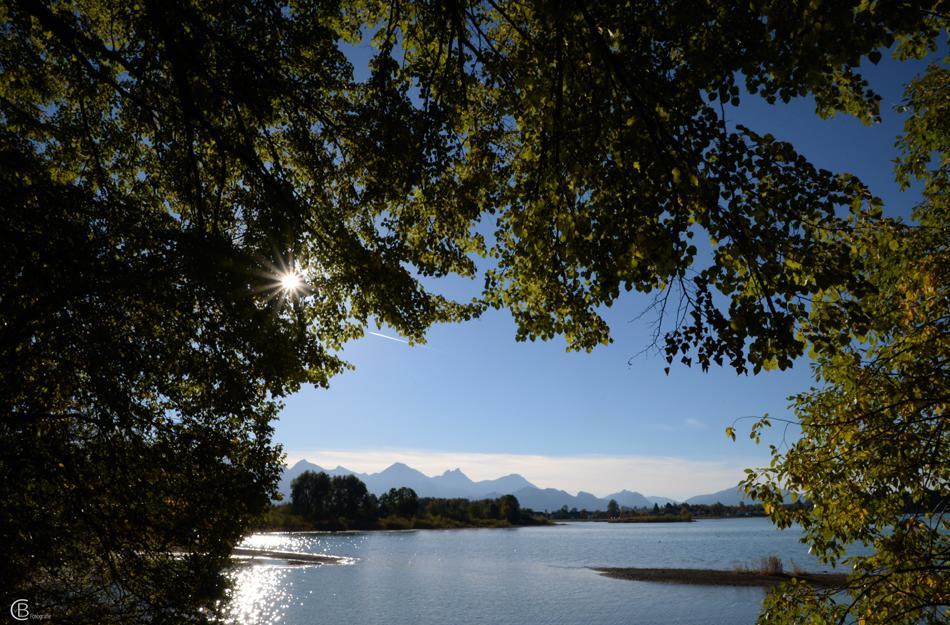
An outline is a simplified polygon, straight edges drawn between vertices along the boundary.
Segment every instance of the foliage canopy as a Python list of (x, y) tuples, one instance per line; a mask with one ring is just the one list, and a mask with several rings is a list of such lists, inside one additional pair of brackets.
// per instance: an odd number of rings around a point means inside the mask
[[(950, 443), (946, 413), (950, 400), (950, 200), (950, 131), (950, 70), (935, 65), (908, 86), (906, 105), (910, 111), (897, 164), (898, 179), (906, 185), (913, 176), (922, 180), (924, 200), (915, 210), (913, 225), (887, 220), (855, 227), (850, 236), (853, 253), (863, 261), (861, 272), (872, 289), (859, 300), (846, 293), (825, 290), (813, 302), (810, 317), (802, 330), (812, 343), (817, 387), (793, 397), (793, 410), (804, 435), (787, 449), (772, 448), (772, 466), (748, 473), (746, 487), (760, 499), (780, 527), (799, 522), (813, 551), (826, 562), (839, 562), (852, 542), (872, 547), (871, 555), (845, 559), (853, 570), (848, 585), (848, 600), (801, 585), (771, 595), (761, 622), (846, 622), (848, 617), (867, 624), (945, 623), (950, 599), (950, 524), (946, 517), (950, 496)], [(781, 507), (782, 487), (804, 495), (813, 505), (806, 508)], [(753, 436), (768, 423), (768, 419), (753, 427)]]

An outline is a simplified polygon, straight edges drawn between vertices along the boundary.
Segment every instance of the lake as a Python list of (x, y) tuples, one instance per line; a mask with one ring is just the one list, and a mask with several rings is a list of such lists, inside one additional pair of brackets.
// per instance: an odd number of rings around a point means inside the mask
[(704, 587), (609, 579), (587, 568), (599, 566), (732, 569), (737, 564), (756, 564), (760, 558), (773, 554), (780, 556), (788, 569), (793, 563), (809, 571), (830, 571), (809, 554), (797, 528), (779, 532), (763, 517), (652, 524), (568, 523), (551, 527), (351, 533), (254, 534), (245, 541), (244, 547), (347, 556), (351, 563), (339, 566), (305, 566), (280, 563), (237, 566), (232, 573), (235, 583), (230, 609), (230, 622), (246, 625), (473, 625), (508, 624), (740, 625), (753, 623), (766, 590), (758, 588)]

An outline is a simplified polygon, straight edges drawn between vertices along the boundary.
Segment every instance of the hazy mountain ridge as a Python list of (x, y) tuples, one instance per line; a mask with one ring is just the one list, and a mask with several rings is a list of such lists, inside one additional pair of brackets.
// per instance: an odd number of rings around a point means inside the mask
[[(421, 497), (458, 497), (471, 499), (496, 498), (506, 494), (514, 494), (523, 507), (539, 510), (556, 510), (566, 506), (570, 509), (605, 510), (610, 500), (614, 498), (622, 507), (635, 508), (652, 508), (654, 504), (678, 503), (675, 499), (658, 496), (645, 496), (641, 493), (624, 489), (603, 497), (598, 497), (592, 493), (581, 491), (574, 495), (559, 489), (538, 487), (519, 474), (510, 474), (491, 480), (474, 481), (458, 468), (446, 471), (439, 475), (431, 477), (405, 464), (397, 462), (377, 473), (359, 473), (340, 466), (333, 469), (327, 469), (302, 459), (292, 466), (285, 469), (278, 486), (285, 499), (289, 499), (291, 481), (307, 470), (318, 472), (323, 471), (332, 476), (353, 474), (365, 483), (369, 491), (377, 495), (387, 492), (391, 488), (410, 487)], [(735, 487), (713, 493), (694, 496), (685, 501), (690, 504), (712, 504), (717, 502), (727, 505), (738, 505), (741, 500), (750, 505), (750, 499)]]
[[(694, 496), (685, 501), (689, 504), (700, 504), (711, 505), (716, 503), (720, 503), (724, 505), (736, 506), (742, 503), (746, 505), (755, 505), (752, 500), (742, 489), (737, 486), (708, 494)], [(790, 495), (788, 491), (783, 491), (784, 495), (784, 503), (788, 504), (792, 503)]]
[(694, 496), (685, 501), (689, 504), (704, 504), (711, 505), (718, 502), (724, 505), (739, 505), (740, 503), (751, 504), (751, 500), (739, 487), (732, 487), (713, 493)]

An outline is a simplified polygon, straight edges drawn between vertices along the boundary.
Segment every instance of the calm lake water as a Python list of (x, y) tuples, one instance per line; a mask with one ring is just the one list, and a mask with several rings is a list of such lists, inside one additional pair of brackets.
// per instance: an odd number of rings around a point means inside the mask
[(765, 519), (725, 519), (680, 523), (646, 524), (570, 523), (552, 527), (327, 534), (255, 534), (245, 541), (247, 547), (352, 557), (351, 564), (339, 566), (244, 565), (233, 570), (235, 588), (231, 603), (231, 622), (247, 625), (482, 625), (497, 624), (738, 625), (753, 623), (766, 591), (758, 588), (705, 587), (628, 581), (605, 578), (587, 567), (606, 566), (732, 569), (737, 564), (751, 564), (772, 553), (780, 556), (788, 569), (793, 561), (801, 568), (816, 571), (830, 570), (808, 554), (795, 528), (779, 532)]

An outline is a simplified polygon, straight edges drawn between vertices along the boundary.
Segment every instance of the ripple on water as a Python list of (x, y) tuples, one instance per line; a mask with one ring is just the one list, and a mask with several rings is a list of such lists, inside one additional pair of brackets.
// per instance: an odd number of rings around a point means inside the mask
[(296, 598), (292, 576), (292, 567), (284, 565), (255, 565), (234, 567), (229, 574), (233, 585), (232, 590), (228, 593), (225, 623), (237, 625), (246, 625), (250, 624), (269, 625), (281, 622), (287, 609)]

